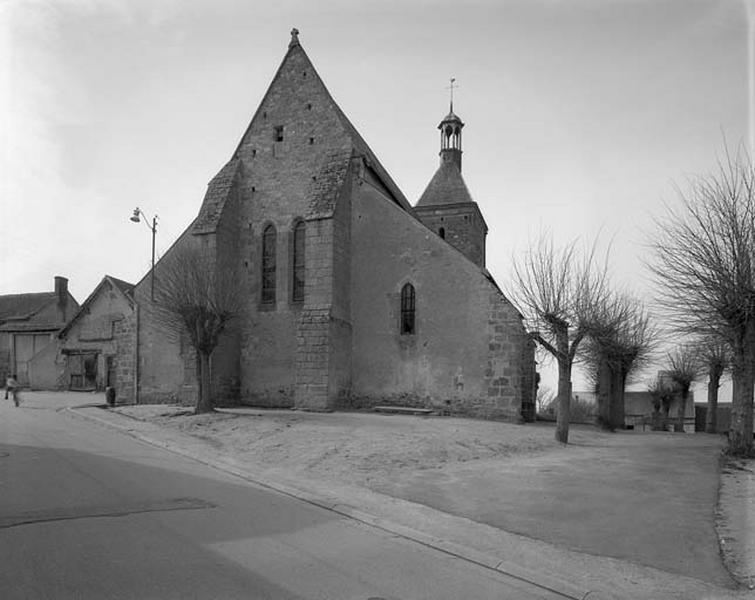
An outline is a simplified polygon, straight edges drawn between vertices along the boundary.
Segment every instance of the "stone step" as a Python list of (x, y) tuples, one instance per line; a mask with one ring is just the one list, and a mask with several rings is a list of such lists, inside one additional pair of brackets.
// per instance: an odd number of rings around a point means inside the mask
[(373, 411), (384, 413), (409, 414), (418, 415), (428, 415), (434, 412), (432, 409), (419, 408), (415, 407), (395, 406), (376, 406)]

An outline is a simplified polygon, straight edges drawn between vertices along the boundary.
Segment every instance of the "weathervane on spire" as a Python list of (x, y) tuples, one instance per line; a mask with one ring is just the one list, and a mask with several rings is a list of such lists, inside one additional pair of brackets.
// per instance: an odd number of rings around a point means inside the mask
[(459, 87), (458, 85), (454, 85), (456, 80), (454, 77), (450, 78), (450, 84), (446, 89), (450, 89), (450, 112), (453, 112), (453, 91), (454, 89)]

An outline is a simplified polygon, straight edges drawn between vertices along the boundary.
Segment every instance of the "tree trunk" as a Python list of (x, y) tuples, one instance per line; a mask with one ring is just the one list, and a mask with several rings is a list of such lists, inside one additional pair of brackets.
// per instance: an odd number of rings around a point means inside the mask
[(662, 431), (663, 429), (661, 413), (661, 408), (654, 406), (651, 418), (651, 431)]
[(611, 391), (610, 414), (611, 430), (619, 429), (623, 430), (625, 426), (624, 388), (625, 379), (621, 371), (617, 370), (613, 372)]
[(664, 431), (668, 430), (669, 419), (670, 407), (670, 403), (664, 403), (662, 408), (663, 412), (663, 417), (661, 423), (660, 430)]
[(612, 431), (611, 418), (612, 386), (612, 375), (610, 367), (607, 360), (601, 359), (598, 366), (597, 383), (597, 407), (596, 424), (599, 428)]
[(677, 414), (677, 422), (675, 423), (674, 430), (676, 432), (684, 432), (685, 417), (686, 407), (689, 397), (689, 387), (685, 385), (680, 392), (679, 404)]
[(195, 412), (198, 405), (202, 396), (202, 374), (201, 359), (199, 351), (194, 348), (195, 358), (195, 376), (197, 384), (197, 394), (195, 402)]
[(732, 368), (733, 387), (731, 420), (728, 443), (728, 452), (736, 456), (753, 456), (753, 395), (754, 389), (753, 366), (753, 354), (752, 345), (745, 343), (744, 347), (736, 348)]
[(200, 368), (200, 375), (199, 379), (200, 383), (198, 400), (195, 409), (195, 414), (200, 414), (214, 411), (211, 395), (210, 384), (210, 354), (202, 351), (198, 351)]
[(717, 433), (717, 414), (718, 392), (720, 385), (721, 371), (716, 367), (709, 368), (709, 379), (707, 391), (707, 403), (706, 416), (705, 433)]
[(571, 389), (571, 366), (568, 361), (559, 359), (558, 364), (559, 377), (558, 382), (558, 400), (557, 419), (555, 435), (556, 440), (565, 444), (568, 443), (570, 409)]

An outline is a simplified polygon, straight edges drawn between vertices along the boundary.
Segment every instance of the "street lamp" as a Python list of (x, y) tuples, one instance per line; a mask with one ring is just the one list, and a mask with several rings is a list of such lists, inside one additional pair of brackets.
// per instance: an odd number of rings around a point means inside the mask
[(152, 233), (152, 243), (151, 266), (151, 300), (154, 301), (154, 277), (155, 255), (155, 238), (157, 227), (157, 215), (153, 216), (151, 228), (149, 224), (147, 216), (140, 208), (136, 207), (133, 212), (132, 216), (130, 218), (131, 221), (137, 223), (141, 222), (140, 216), (145, 217), (145, 224)]

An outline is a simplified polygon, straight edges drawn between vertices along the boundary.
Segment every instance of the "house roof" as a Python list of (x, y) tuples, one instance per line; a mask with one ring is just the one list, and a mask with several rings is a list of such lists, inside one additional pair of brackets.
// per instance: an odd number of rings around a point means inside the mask
[(57, 296), (55, 292), (42, 292), (40, 293), (32, 293), (4, 295), (0, 296), (0, 322), (12, 320), (21, 320), (29, 318), (46, 306), (51, 302), (57, 302)]
[(133, 297), (133, 292), (135, 285), (127, 282), (108, 275), (104, 276), (112, 283), (125, 295), (132, 300)]
[(130, 307), (134, 306), (133, 292), (135, 285), (113, 277), (106, 275), (103, 278), (82, 304), (77, 312), (61, 330), (58, 334), (58, 338), (63, 338), (77, 321), (87, 313), (89, 307), (100, 292), (107, 285), (121, 293), (125, 297)]
[(420, 198), (416, 206), (432, 206), (465, 203), (473, 203), (472, 198), (459, 169), (453, 161), (448, 160), (442, 162)]

